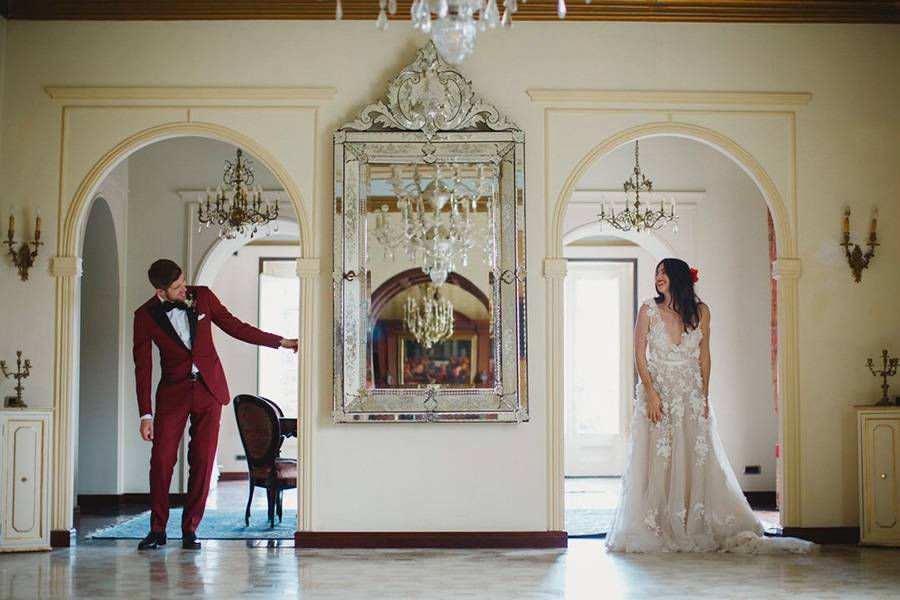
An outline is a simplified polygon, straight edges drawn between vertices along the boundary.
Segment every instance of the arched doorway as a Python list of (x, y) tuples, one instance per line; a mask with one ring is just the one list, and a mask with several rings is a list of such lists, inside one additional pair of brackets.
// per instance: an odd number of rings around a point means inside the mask
[[(55, 360), (55, 403), (56, 413), (53, 470), (54, 481), (51, 519), (54, 532), (66, 533), (71, 531), (74, 501), (74, 446), (77, 442), (75, 425), (74, 402), (78, 394), (77, 362), (71, 349), (78, 343), (79, 335), (77, 314), (80, 309), (80, 276), (82, 272), (81, 248), (84, 238), (84, 227), (88, 213), (88, 202), (109, 173), (137, 151), (156, 142), (175, 138), (196, 137), (217, 140), (244, 149), (271, 172), (290, 202), (297, 217), (297, 226), (301, 233), (298, 243), (303, 255), (303, 248), (310, 244), (308, 217), (296, 184), (272, 154), (249, 137), (235, 130), (209, 123), (175, 123), (151, 128), (128, 137), (106, 152), (82, 180), (61, 223), (58, 252), (52, 263), (52, 270), (57, 279), (57, 318)], [(311, 357), (300, 361), (301, 379), (311, 371), (312, 361)], [(301, 315), (301, 331), (312, 326), (311, 314)], [(310, 276), (317, 274), (317, 264), (305, 266)], [(312, 390), (307, 385), (301, 392), (309, 396)], [(58, 539), (58, 545), (67, 545), (68, 539)], [(312, 290), (304, 292), (312, 298)], [(310, 312), (313, 302), (308, 302)]]
[(567, 268), (564, 252), (566, 211), (579, 183), (592, 165), (623, 145), (648, 137), (671, 136), (685, 138), (707, 145), (727, 157), (750, 177), (758, 189), (772, 215), (780, 259), (773, 266), (773, 275), (778, 281), (779, 329), (786, 333), (778, 337), (779, 398), (783, 401), (778, 424), (784, 460), (780, 467), (784, 486), (782, 522), (791, 521), (796, 513), (799, 501), (799, 437), (797, 375), (795, 368), (797, 347), (796, 333), (797, 281), (799, 266), (794, 258), (795, 242), (787, 208), (775, 184), (758, 161), (735, 141), (716, 131), (694, 124), (671, 122), (657, 122), (637, 126), (612, 135), (583, 155), (566, 177), (552, 212), (552, 219), (548, 232), (548, 258), (545, 262), (544, 271), (547, 278), (547, 307), (554, 313), (547, 322), (548, 356), (548, 399), (551, 425), (548, 429), (548, 445), (550, 456), (548, 491), (548, 530), (561, 530), (564, 526), (564, 413), (562, 400), (565, 388), (564, 297), (564, 284)]

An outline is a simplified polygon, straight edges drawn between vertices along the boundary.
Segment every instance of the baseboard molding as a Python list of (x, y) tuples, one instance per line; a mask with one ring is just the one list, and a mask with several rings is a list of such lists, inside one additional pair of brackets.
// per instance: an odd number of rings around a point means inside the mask
[[(116, 508), (125, 505), (150, 505), (150, 493), (126, 493), (124, 494), (83, 494), (78, 496), (78, 510), (82, 511), (112, 508)], [(182, 506), (186, 499), (187, 493), (169, 493), (170, 506)]]
[(295, 532), (295, 547), (302, 548), (563, 548), (567, 547), (568, 537), (566, 531), (516, 531), (512, 532)]
[(777, 510), (776, 497), (776, 491), (744, 491), (743, 493), (748, 502), (754, 509), (763, 510)]
[(811, 541), (820, 544), (857, 544), (859, 541), (859, 527), (784, 527), (782, 533), (785, 537), (795, 537)]
[(51, 548), (62, 548), (74, 546), (77, 538), (77, 533), (75, 529), (70, 530), (50, 530), (50, 544)]
[(245, 471), (243, 472), (220, 472), (219, 477), (219, 481), (249, 481), (249, 473)]

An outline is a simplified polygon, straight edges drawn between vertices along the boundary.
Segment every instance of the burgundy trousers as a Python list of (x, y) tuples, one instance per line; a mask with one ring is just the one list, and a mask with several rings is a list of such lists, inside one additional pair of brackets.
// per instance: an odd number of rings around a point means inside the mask
[(168, 389), (157, 398), (150, 469), (151, 532), (165, 532), (169, 514), (169, 492), (171, 481), (186, 423), (190, 420), (188, 455), (189, 474), (187, 495), (183, 512), (182, 531), (195, 532), (203, 516), (216, 454), (222, 406), (200, 380), (167, 385)]

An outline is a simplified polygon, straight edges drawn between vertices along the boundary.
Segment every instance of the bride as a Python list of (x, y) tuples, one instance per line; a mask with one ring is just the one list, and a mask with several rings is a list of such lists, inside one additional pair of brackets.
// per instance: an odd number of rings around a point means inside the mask
[(696, 271), (680, 259), (666, 258), (658, 264), (655, 276), (657, 296), (641, 305), (635, 328), (635, 358), (639, 377), (630, 428), (629, 457), (616, 514), (607, 537), (607, 548), (619, 552), (700, 552), (725, 551), (746, 554), (789, 552), (804, 553), (816, 550), (816, 544), (793, 538), (764, 538), (763, 527), (750, 508), (731, 469), (715, 429), (715, 420), (708, 401), (710, 370), (710, 309), (695, 296)]

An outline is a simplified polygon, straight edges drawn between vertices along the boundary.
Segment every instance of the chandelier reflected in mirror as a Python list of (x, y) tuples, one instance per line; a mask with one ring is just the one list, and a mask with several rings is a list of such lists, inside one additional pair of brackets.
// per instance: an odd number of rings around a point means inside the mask
[(278, 218), (278, 196), (272, 201), (268, 201), (263, 198), (263, 191), (259, 186), (253, 187), (254, 179), (253, 162), (243, 157), (242, 149), (237, 148), (235, 161), (225, 161), (223, 180), (224, 186), (218, 186), (214, 194), (207, 188), (206, 193), (199, 196), (198, 217), (199, 224), (209, 227), (210, 225), (219, 226), (219, 238), (233, 239), (239, 236), (253, 237), (258, 233), (269, 234), (272, 230), (277, 231), (277, 224), (272, 227), (272, 222)]
[(673, 198), (667, 209), (664, 197), (660, 201), (658, 210), (653, 210), (649, 205), (645, 208), (640, 198), (642, 192), (648, 195), (653, 192), (653, 183), (641, 171), (639, 160), (639, 143), (635, 140), (635, 164), (632, 176), (624, 182), (623, 187), (625, 194), (625, 210), (616, 211), (611, 201), (604, 205), (601, 199), (601, 212), (597, 217), (600, 224), (607, 224), (621, 231), (632, 231), (641, 232), (648, 229), (653, 230), (660, 229), (668, 223), (672, 223), (674, 232), (678, 231), (677, 223), (676, 204)]
[(431, 349), (435, 344), (451, 337), (454, 331), (454, 309), (452, 303), (447, 299), (439, 296), (437, 287), (430, 282), (419, 286), (422, 295), (418, 299), (411, 295), (407, 297), (404, 309), (404, 325), (417, 343), (427, 350)]
[(386, 259), (392, 260), (398, 247), (412, 263), (419, 265), (437, 288), (445, 282), (449, 273), (468, 265), (470, 250), (476, 246), (480, 247), (484, 261), (492, 268), (494, 255), (493, 216), (494, 196), (496, 189), (493, 165), (445, 164), (407, 166), (393, 164), (389, 181), (396, 199), (400, 216), (398, 224), (392, 223), (389, 206), (385, 204), (375, 210), (374, 238), (383, 245)]

